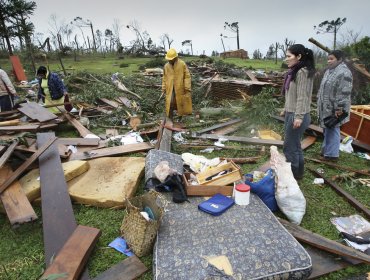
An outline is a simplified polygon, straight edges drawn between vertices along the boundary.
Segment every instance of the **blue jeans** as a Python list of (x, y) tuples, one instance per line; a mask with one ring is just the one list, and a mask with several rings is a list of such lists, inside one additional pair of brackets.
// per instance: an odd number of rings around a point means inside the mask
[(302, 178), (304, 173), (304, 161), (303, 152), (301, 146), (301, 139), (305, 131), (311, 122), (311, 118), (309, 113), (305, 114), (300, 127), (295, 129), (293, 127), (294, 117), (294, 113), (286, 112), (285, 115), (285, 125), (284, 123), (285, 133), (283, 151), (287, 161), (291, 163), (291, 167), (293, 174), (296, 179)]
[(13, 109), (14, 103), (14, 97), (11, 95), (3, 95), (5, 96), (0, 96), (0, 110), (1, 112), (6, 111), (11, 111)]
[(324, 138), (322, 145), (322, 154), (326, 157), (332, 157), (336, 158), (339, 157), (340, 137), (340, 127), (338, 126), (339, 127), (329, 128), (323, 128)]

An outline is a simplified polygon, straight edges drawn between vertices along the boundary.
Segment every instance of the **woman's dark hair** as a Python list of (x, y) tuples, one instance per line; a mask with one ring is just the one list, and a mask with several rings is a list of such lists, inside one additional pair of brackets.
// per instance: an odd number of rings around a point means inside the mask
[(345, 56), (344, 52), (340, 50), (334, 50), (330, 52), (329, 51), (328, 55), (332, 55), (338, 60), (344, 60)]
[(289, 52), (296, 56), (301, 55), (301, 58), (299, 64), (300, 64), (296, 71), (293, 71), (292, 75), (292, 79), (295, 80), (296, 73), (297, 73), (300, 68), (306, 67), (308, 70), (308, 77), (312, 77), (314, 74), (316, 70), (315, 69), (315, 65), (313, 52), (312, 50), (305, 47), (304, 45), (300, 44), (293, 44), (295, 45), (291, 45), (288, 49)]
[(43, 74), (47, 74), (47, 68), (44, 66), (40, 66), (37, 71), (37, 75)]

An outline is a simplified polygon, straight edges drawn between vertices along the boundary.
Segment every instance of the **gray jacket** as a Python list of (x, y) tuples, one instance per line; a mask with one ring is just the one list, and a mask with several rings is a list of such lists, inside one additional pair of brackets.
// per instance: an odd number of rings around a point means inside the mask
[(351, 103), (351, 99), (352, 85), (353, 81), (352, 74), (344, 62), (342, 62), (335, 67), (336, 68), (326, 70), (326, 71), (321, 82), (317, 97), (318, 99), (318, 113), (320, 125), (321, 127), (325, 127), (323, 119), (333, 114), (337, 110), (341, 108), (348, 113), (348, 117), (341, 121), (337, 126), (339, 126), (349, 121), (349, 116)]

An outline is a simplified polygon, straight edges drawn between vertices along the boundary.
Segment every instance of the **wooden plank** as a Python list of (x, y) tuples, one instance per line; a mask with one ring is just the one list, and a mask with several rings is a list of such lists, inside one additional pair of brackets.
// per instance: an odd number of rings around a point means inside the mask
[(194, 138), (207, 139), (218, 140), (221, 138), (229, 140), (227, 141), (232, 141), (258, 145), (268, 145), (283, 146), (283, 141), (279, 140), (260, 139), (236, 136), (225, 136), (209, 134), (201, 134), (203, 135), (195, 136), (191, 136)]
[(4, 165), (11, 155), (18, 144), (18, 141), (17, 140), (15, 141), (10, 145), (6, 151), (0, 158), (0, 168)]
[(20, 121), (20, 119), (16, 119), (14, 120), (4, 121), (0, 122), (0, 126), (8, 126), (19, 125)]
[[(14, 226), (35, 220), (38, 218), (35, 212), (25, 194), (19, 182), (15, 181), (2, 193), (0, 194), (0, 198), (2, 202), (7, 215), (11, 225)], [(11, 176), (12, 172), (9, 166), (5, 166), (0, 169), (0, 184), (4, 182), (6, 177), (7, 178)]]
[(166, 123), (166, 118), (167, 120), (166, 115), (162, 120), (159, 129), (157, 137), (157, 141), (155, 145), (155, 149), (159, 149), (161, 141), (163, 134), (164, 126)]
[(355, 261), (351, 263), (346, 261), (340, 258), (336, 255), (320, 250), (310, 246), (305, 247), (305, 249), (310, 256), (312, 261), (312, 271), (308, 279), (316, 279), (320, 277), (328, 274), (342, 269), (352, 265), (361, 263), (361, 261), (353, 260)]
[(64, 117), (74, 126), (82, 137), (86, 137), (88, 135), (96, 135), (90, 131), (86, 128), (76, 119), (72, 117), (67, 113), (63, 113)]
[(99, 98), (100, 101), (114, 108), (117, 108), (121, 106), (116, 102), (112, 100), (110, 100), (106, 98)]
[(370, 176), (370, 172), (369, 172), (366, 170), (358, 170), (348, 167), (343, 166), (330, 162), (325, 161), (306, 157), (307, 160), (321, 164), (323, 164), (334, 168), (335, 169), (339, 169), (347, 171), (356, 173), (361, 175)]
[(249, 70), (245, 70), (246, 75), (252, 80), (250, 81), (259, 81), (253, 73)]
[(308, 136), (304, 138), (301, 142), (301, 146), (302, 150), (304, 150), (311, 146), (312, 145), (316, 142), (316, 137), (312, 136)]
[[(58, 253), (75, 230), (77, 226), (73, 211), (72, 205), (68, 191), (68, 190), (56, 143), (48, 148), (44, 154), (39, 157), (40, 180), (42, 204), (43, 235), (45, 255), (45, 262), (47, 267), (50, 265), (51, 261)], [(37, 145), (40, 146), (56, 137), (54, 133), (37, 133)], [(87, 268), (80, 279), (84, 280), (89, 279)]]
[[(165, 126), (163, 129), (163, 131), (159, 146), (159, 150), (165, 151), (167, 152), (171, 152), (171, 148), (172, 132), (171, 128), (173, 127), (173, 123), (171, 119), (170, 118), (166, 118), (166, 121)], [(167, 128), (168, 127), (170, 128)]]
[(98, 138), (58, 138), (57, 143), (60, 144), (66, 145), (83, 146), (98, 146), (100, 141), (100, 139)]
[(0, 185), (0, 193), (1, 193), (15, 181), (35, 160), (39, 158), (39, 157), (56, 139), (55, 137), (51, 139), (44, 144), (40, 149), (24, 162), (11, 176), (6, 179), (4, 183)]
[(9, 57), (12, 64), (13, 70), (13, 71), (18, 82), (19, 81), (27, 81), (27, 76), (26, 78), (25, 72), (18, 56), (16, 55), (12, 55), (10, 56)]
[(71, 160), (84, 160), (102, 157), (109, 156), (120, 155), (135, 152), (147, 151), (153, 148), (153, 147), (150, 143), (144, 142), (145, 143), (132, 144), (120, 146), (105, 148), (97, 149), (81, 153), (82, 152), (78, 152), (76, 153), (71, 155)]
[(228, 158), (220, 157), (221, 160), (233, 161), (234, 163), (239, 164), (250, 163), (254, 163), (259, 159), (261, 158), (259, 157), (252, 157), (236, 158)]
[(93, 279), (94, 280), (121, 280), (123, 279), (128, 280), (132, 280), (137, 278), (149, 269), (140, 261), (138, 257), (134, 256), (132, 256), (113, 266)]
[(225, 127), (217, 129), (212, 131), (212, 134), (219, 135), (225, 135), (233, 133), (239, 130), (239, 128), (244, 124), (241, 122), (239, 123)]
[(330, 180), (326, 178), (315, 170), (308, 168), (314, 175), (318, 177), (323, 178), (325, 183), (327, 184), (339, 194), (345, 198), (352, 206), (358, 210), (362, 211), (369, 220), (370, 218), (370, 210), (367, 208), (360, 202), (350, 194), (341, 188), (336, 184)]
[(44, 122), (58, 118), (56, 117), (58, 116), (52, 113), (47, 109), (41, 106), (35, 102), (31, 102), (29, 103), (22, 103), (20, 108), (18, 108), (18, 112), (19, 111), (27, 116), (33, 120), (36, 120), (40, 122)]
[(334, 241), (326, 238), (320, 235), (307, 230), (299, 226), (282, 219), (279, 219), (279, 222), (299, 241), (301, 241), (315, 247), (326, 251), (332, 253), (342, 256), (351, 258), (362, 261), (366, 263), (370, 264), (370, 256), (363, 253), (359, 251)]
[(242, 121), (241, 119), (236, 119), (223, 123), (214, 125), (210, 127), (206, 128), (203, 129), (195, 132), (197, 135), (212, 131), (213, 130), (219, 129), (228, 126), (238, 123)]
[(0, 133), (1, 131), (6, 132), (20, 132), (18, 131), (27, 132), (35, 132), (39, 129), (40, 125), (21, 125), (17, 126), (8, 126), (0, 127)]
[(5, 146), (0, 145), (0, 156), (5, 150), (6, 152), (7, 147)]
[(130, 100), (128, 98), (121, 96), (116, 99), (116, 100), (123, 104), (124, 105), (128, 108), (132, 108), (132, 104)]
[(65, 273), (68, 275), (62, 279), (71, 280), (77, 280), (87, 262), (90, 255), (98, 239), (101, 234), (100, 230), (95, 228), (79, 225), (72, 234), (69, 238), (53, 261), (51, 265), (47, 268), (42, 277), (45, 278), (53, 274), (60, 274)]

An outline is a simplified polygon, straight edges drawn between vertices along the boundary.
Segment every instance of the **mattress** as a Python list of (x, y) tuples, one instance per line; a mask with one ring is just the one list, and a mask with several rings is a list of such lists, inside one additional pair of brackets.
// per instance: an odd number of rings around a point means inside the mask
[[(165, 279), (265, 279), (307, 279), (312, 271), (312, 264), (310, 256), (305, 250), (294, 238), (278, 221), (273, 214), (256, 195), (251, 194), (250, 204), (246, 206), (235, 205), (220, 216), (213, 216), (198, 210), (198, 204), (206, 199), (201, 197), (189, 198), (190, 203), (177, 204), (169, 202), (158, 233), (153, 255), (153, 271), (154, 279), (160, 280)], [(216, 256), (223, 256), (227, 258), (232, 268), (232, 276), (227, 275), (224, 271), (210, 264), (207, 259)]]

